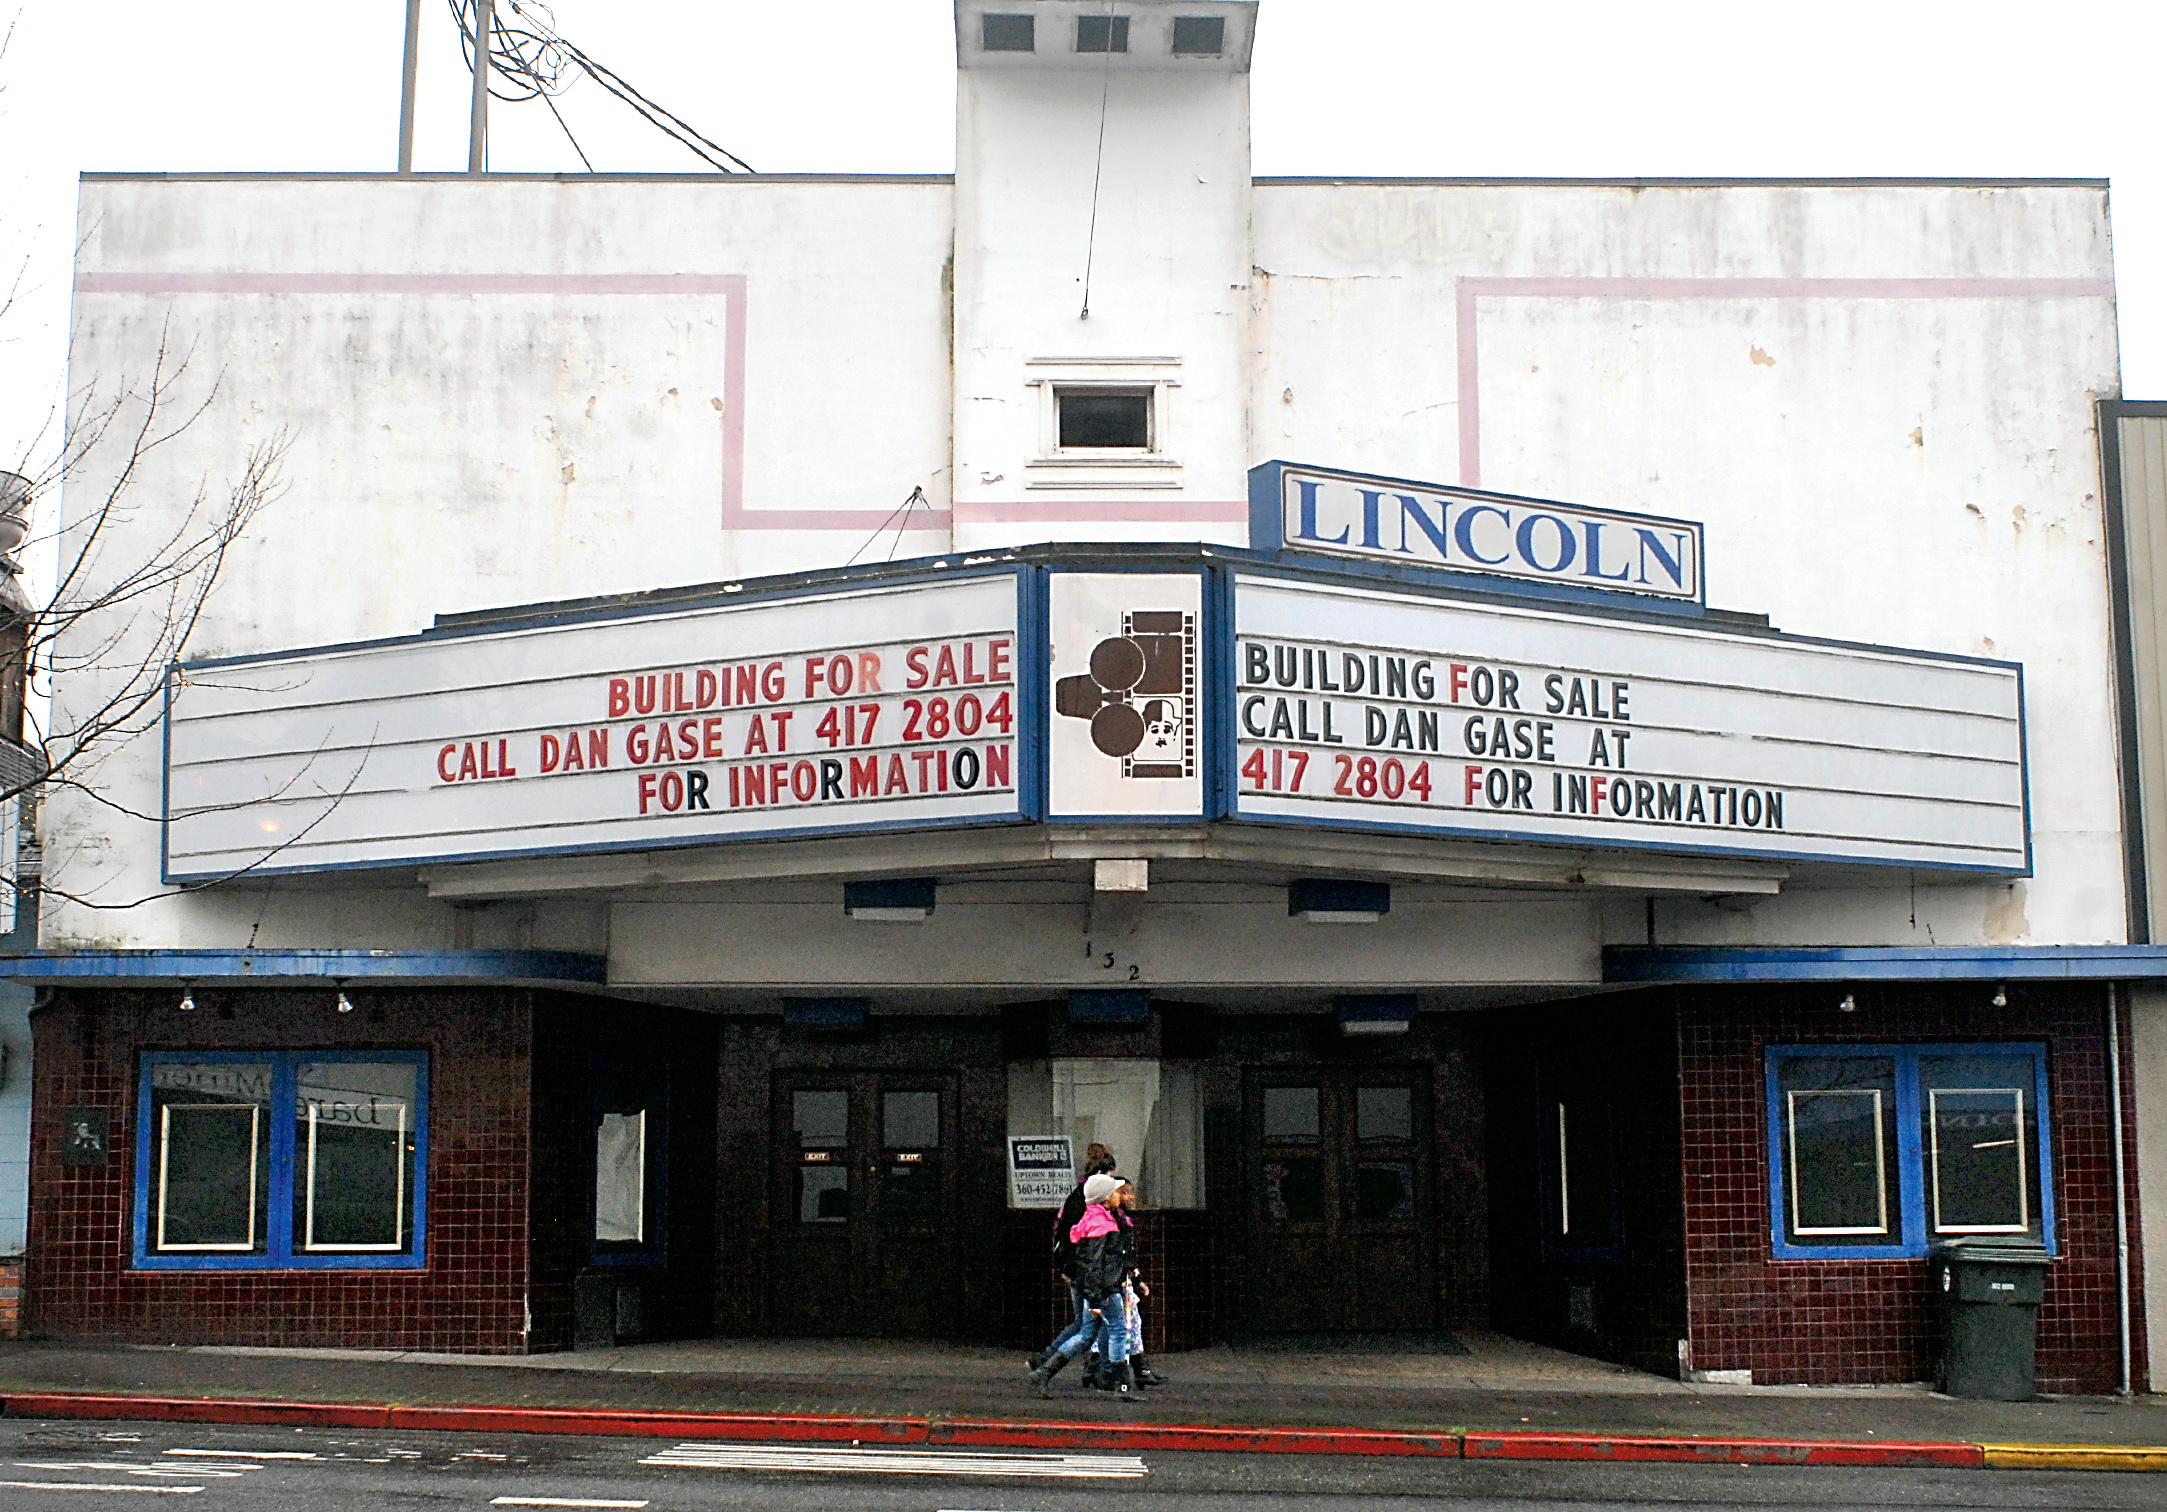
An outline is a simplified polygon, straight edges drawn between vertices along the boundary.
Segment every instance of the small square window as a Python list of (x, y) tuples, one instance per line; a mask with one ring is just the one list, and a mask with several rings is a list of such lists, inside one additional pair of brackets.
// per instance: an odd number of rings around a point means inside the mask
[(1152, 446), (1152, 396), (1150, 390), (1088, 390), (1057, 390), (1058, 424), (1058, 446), (1063, 449), (1118, 449), (1146, 451)]
[(1262, 1093), (1263, 1139), (1272, 1142), (1314, 1143), (1320, 1138), (1321, 1124), (1320, 1090), (1316, 1086), (1266, 1087)]
[(984, 14), (982, 18), (982, 50), (988, 52), (1017, 52), (1030, 53), (1035, 51), (1035, 33), (1034, 16), (1027, 14)]
[(1177, 56), (1220, 56), (1224, 47), (1224, 17), (1176, 17), (1173, 22), (1171, 51)]
[(1076, 51), (1080, 53), (1127, 53), (1129, 18), (1125, 16), (1098, 14), (1086, 14), (1078, 17)]
[(845, 1147), (848, 1143), (849, 1093), (838, 1090), (795, 1091), (792, 1096), (793, 1123), (802, 1149), (829, 1149)]

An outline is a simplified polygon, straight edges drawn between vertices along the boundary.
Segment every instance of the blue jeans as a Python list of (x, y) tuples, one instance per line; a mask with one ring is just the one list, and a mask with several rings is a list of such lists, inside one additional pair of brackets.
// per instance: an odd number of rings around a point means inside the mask
[(1054, 1346), (1057, 1352), (1072, 1358), (1095, 1341), (1100, 1353), (1111, 1364), (1122, 1364), (1128, 1357), (1128, 1330), (1124, 1296), (1118, 1291), (1099, 1302), (1095, 1314), (1078, 1291), (1074, 1299), (1080, 1304), (1078, 1320)]
[(1049, 1352), (1064, 1354), (1072, 1358), (1081, 1350), (1097, 1329), (1099, 1320), (1087, 1305), (1079, 1286), (1072, 1279), (1069, 1289), (1072, 1311), (1072, 1323), (1049, 1347)]

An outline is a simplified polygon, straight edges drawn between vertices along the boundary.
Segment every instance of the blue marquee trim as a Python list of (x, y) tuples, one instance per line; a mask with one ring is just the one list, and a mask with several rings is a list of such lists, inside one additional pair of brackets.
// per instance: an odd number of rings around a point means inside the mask
[(201, 949), (88, 951), (0, 956), (0, 980), (39, 982), (92, 980), (118, 982), (349, 980), (364, 984), (387, 981), (500, 983), (521, 982), (602, 985), (607, 982), (607, 962), (604, 956), (567, 951), (521, 950), (379, 951), (360, 949), (270, 950)]
[(1858, 947), (1753, 948), (1605, 946), (1602, 979), (1609, 985), (1736, 982), (1923, 980), (2106, 981), (2167, 978), (2167, 945), (2117, 945), (2109, 946), (1961, 947), (1939, 948)]

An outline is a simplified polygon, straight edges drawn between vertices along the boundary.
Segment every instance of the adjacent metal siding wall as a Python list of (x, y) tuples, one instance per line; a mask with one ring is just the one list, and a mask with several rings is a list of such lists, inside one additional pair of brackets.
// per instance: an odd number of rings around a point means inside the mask
[(2144, 837), (2144, 872), (2150, 940), (2167, 939), (2167, 414), (2116, 416), (2120, 490), (2128, 586), (2128, 653), (2133, 683), (2139, 833)]

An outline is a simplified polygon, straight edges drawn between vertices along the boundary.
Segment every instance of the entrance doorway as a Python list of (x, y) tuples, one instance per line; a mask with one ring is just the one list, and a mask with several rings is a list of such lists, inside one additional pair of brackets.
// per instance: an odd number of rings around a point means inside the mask
[(1427, 1070), (1417, 1067), (1368, 1070), (1294, 1070), (1250, 1073), (1245, 1090), (1250, 1272), (1249, 1323), (1256, 1332), (1427, 1331), (1435, 1322), (1435, 1289), (1432, 1278)]
[(779, 1332), (815, 1335), (944, 1336), (954, 1331), (956, 1258), (956, 1098), (953, 1080), (937, 1073), (795, 1073), (778, 1077), (774, 1135), (775, 1180), (771, 1319)]

